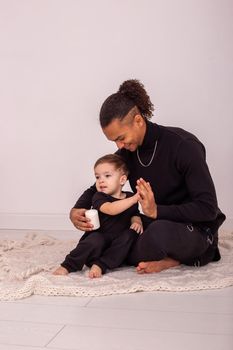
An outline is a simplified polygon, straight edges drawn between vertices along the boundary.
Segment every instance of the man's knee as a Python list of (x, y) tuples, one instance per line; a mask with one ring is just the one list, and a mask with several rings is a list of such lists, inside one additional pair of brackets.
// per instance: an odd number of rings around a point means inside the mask
[(172, 229), (170, 223), (165, 220), (159, 220), (150, 224), (140, 237), (138, 243), (138, 249), (140, 258), (145, 260), (160, 260), (165, 258), (168, 254), (167, 250), (170, 233)]
[(172, 233), (172, 224), (170, 221), (166, 220), (157, 220), (150, 224), (147, 228), (143, 233), (141, 237), (140, 237), (142, 241), (146, 244), (152, 244), (150, 243), (156, 244), (156, 242), (161, 244), (163, 242), (167, 240)]

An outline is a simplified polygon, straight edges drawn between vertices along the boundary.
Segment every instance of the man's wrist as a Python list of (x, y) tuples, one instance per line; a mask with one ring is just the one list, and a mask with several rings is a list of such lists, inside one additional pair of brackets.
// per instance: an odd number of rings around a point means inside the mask
[(156, 209), (152, 212), (148, 214), (150, 215), (147, 215), (148, 217), (152, 219), (156, 219), (157, 217), (157, 209)]

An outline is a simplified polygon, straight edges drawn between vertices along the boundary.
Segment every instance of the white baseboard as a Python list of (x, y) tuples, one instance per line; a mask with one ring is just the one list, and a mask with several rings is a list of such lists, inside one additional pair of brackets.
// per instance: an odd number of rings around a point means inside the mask
[(227, 218), (226, 220), (221, 227), (221, 228), (225, 229), (229, 229), (233, 230), (233, 218)]
[(26, 214), (18, 213), (0, 213), (0, 229), (23, 229), (54, 230), (73, 230), (75, 229), (69, 219), (69, 214), (34, 214), (24, 213)]
[[(69, 219), (69, 214), (32, 214), (24, 213), (26, 214), (16, 213), (0, 213), (0, 229), (23, 229), (54, 230), (75, 230), (75, 229)], [(228, 218), (220, 228), (227, 229), (233, 229), (233, 218)]]

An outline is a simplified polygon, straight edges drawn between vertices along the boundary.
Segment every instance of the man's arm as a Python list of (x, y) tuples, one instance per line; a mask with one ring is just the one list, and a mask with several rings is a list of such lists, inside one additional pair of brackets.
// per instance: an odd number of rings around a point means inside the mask
[(83, 192), (83, 193), (79, 198), (75, 204), (73, 208), (83, 208), (90, 209), (92, 204), (92, 198), (94, 194), (95, 194), (97, 190), (95, 185), (92, 186)]
[(177, 168), (183, 177), (183, 186), (186, 187), (189, 194), (190, 200), (180, 204), (162, 205), (157, 204), (157, 219), (166, 219), (183, 222), (203, 222), (215, 220), (218, 212), (217, 199), (214, 184), (212, 179), (206, 162), (204, 146), (199, 142), (188, 139), (183, 141), (180, 145), (177, 155), (176, 164)]
[(74, 226), (78, 229), (82, 231), (91, 231), (93, 228), (89, 221), (90, 220), (85, 217), (85, 211), (90, 208), (91, 208), (93, 195), (96, 193), (96, 189), (95, 185), (93, 185), (82, 194), (77, 201), (75, 205), (71, 210), (70, 213), (70, 219)]
[(189, 199), (182, 203), (172, 203), (169, 205), (156, 203), (156, 193), (154, 194), (149, 183), (142, 179), (138, 179), (136, 188), (140, 195), (139, 202), (145, 215), (154, 219), (162, 219), (180, 222), (190, 222), (194, 223), (209, 222), (214, 223), (218, 218), (220, 212), (218, 208), (216, 194), (214, 185), (206, 162), (204, 146), (199, 142), (189, 139), (182, 142), (178, 150), (176, 160), (174, 164), (181, 175), (182, 181), (182, 186), (184, 186), (189, 194)]

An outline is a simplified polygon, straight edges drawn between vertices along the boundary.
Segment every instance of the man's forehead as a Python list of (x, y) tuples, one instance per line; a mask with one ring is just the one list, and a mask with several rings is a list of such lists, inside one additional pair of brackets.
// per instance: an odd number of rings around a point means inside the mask
[(103, 131), (105, 135), (108, 139), (112, 141), (116, 141), (122, 137), (126, 132), (128, 128), (128, 124), (125, 123), (118, 119), (114, 119), (108, 126), (103, 129)]

